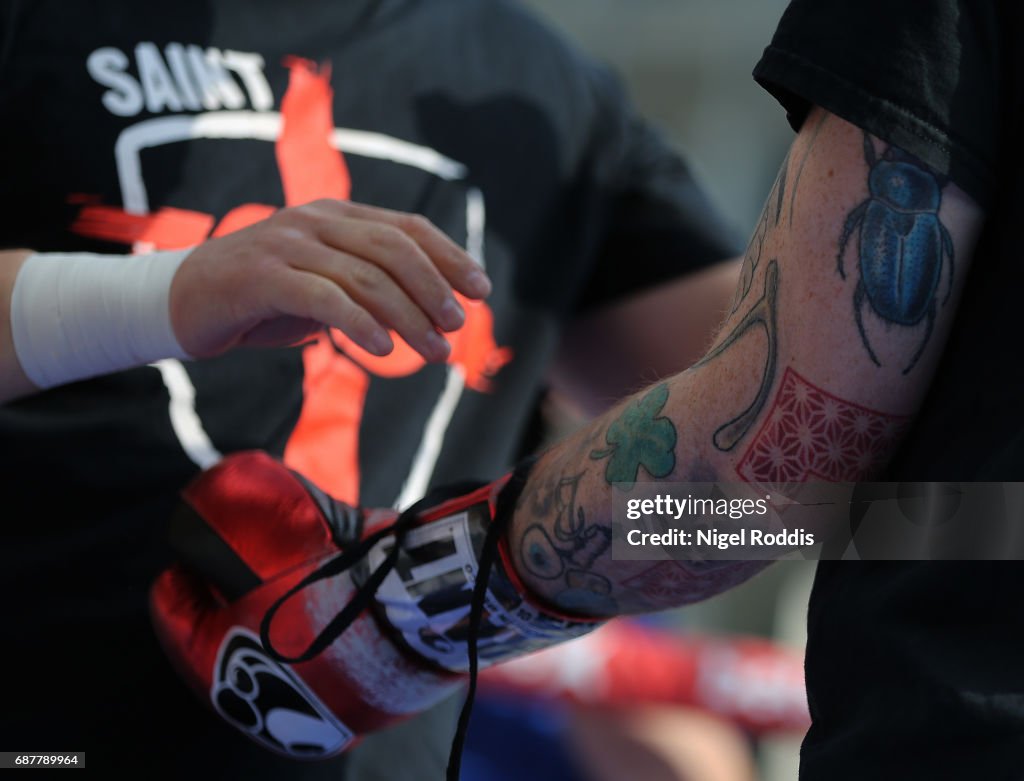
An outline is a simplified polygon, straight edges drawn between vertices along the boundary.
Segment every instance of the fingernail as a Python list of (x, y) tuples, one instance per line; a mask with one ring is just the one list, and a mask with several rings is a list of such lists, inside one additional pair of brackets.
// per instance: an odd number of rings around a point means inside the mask
[(426, 335), (425, 340), (430, 359), (436, 361), (442, 361), (446, 359), (450, 351), (450, 344), (438, 333), (431, 331)]
[(472, 295), (482, 298), (490, 294), (492, 287), (491, 281), (485, 273), (479, 270), (472, 270), (467, 277), (467, 287)]
[(377, 330), (369, 337), (369, 345), (373, 353), (381, 356), (389, 354), (394, 349), (394, 344), (388, 333), (383, 330)]
[(454, 298), (449, 298), (443, 304), (441, 308), (441, 321), (440, 325), (446, 330), (450, 331), (455, 330), (461, 327), (465, 321), (465, 313), (463, 309)]

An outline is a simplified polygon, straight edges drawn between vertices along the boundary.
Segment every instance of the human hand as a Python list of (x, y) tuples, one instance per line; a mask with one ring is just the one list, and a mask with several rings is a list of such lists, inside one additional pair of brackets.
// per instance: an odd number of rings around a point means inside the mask
[(235, 346), (274, 346), (294, 343), (327, 325), (338, 328), (375, 356), (388, 354), (395, 346), (387, 330), (393, 330), (429, 362), (445, 361), (451, 348), (439, 331), (456, 331), (466, 319), (452, 292), (453, 288), (469, 298), (480, 299), (490, 293), (490, 281), (470, 256), (424, 217), (364, 205), (327, 199), (280, 211), (253, 226), (199, 245), (183, 262), (173, 280), (170, 293), (171, 324), (184, 351), (199, 358), (216, 356)]

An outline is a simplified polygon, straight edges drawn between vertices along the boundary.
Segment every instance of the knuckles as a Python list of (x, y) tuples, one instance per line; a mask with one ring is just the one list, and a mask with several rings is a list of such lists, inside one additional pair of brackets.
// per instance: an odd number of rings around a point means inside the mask
[(367, 228), (367, 238), (370, 244), (384, 253), (406, 252), (411, 249), (412, 241), (403, 231), (396, 227), (381, 223), (370, 223)]
[(307, 285), (305, 292), (305, 298), (304, 307), (307, 312), (316, 314), (322, 317), (326, 312), (337, 309), (338, 297), (338, 291), (330, 284), (325, 281)]
[(262, 232), (258, 242), (258, 250), (254, 254), (253, 260), (276, 263), (282, 261), (286, 261), (296, 253), (296, 244), (307, 238), (305, 232), (287, 223), (280, 223), (273, 225), (267, 225)]
[(266, 221), (268, 227), (284, 228), (308, 234), (315, 234), (317, 227), (328, 218), (316, 207), (317, 201), (303, 206), (286, 208), (277, 212)]
[[(310, 240), (323, 241), (319, 238), (340, 219), (351, 217), (351, 206), (339, 200), (321, 199), (300, 206), (283, 208), (252, 228), (259, 233), (260, 243), (271, 249), (282, 251), (295, 241)], [(358, 218), (349, 226), (352, 231), (361, 231), (367, 244), (382, 255), (380, 262), (397, 256), (429, 263), (422, 246), (440, 233), (428, 218), (417, 214), (395, 214), (388, 221)]]
[(365, 262), (354, 263), (347, 273), (348, 282), (365, 293), (376, 291), (383, 287), (388, 279), (387, 274), (376, 266)]
[(399, 219), (399, 225), (406, 233), (413, 237), (422, 239), (436, 231), (432, 222), (424, 216), (417, 214), (404, 214)]

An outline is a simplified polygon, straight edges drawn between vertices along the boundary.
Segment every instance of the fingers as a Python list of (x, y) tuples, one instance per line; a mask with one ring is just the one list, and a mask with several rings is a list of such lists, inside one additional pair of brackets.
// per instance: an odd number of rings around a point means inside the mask
[[(427, 314), (429, 309), (413, 299), (380, 264), (323, 246), (310, 243), (302, 254), (302, 271), (333, 282), (346, 293), (352, 304), (345, 303), (346, 310), (356, 305), (371, 316), (381, 328), (394, 330), (415, 350), (431, 363), (445, 361), (450, 351), (449, 344), (437, 331)], [(323, 321), (340, 328), (354, 338), (345, 325)], [(464, 317), (460, 309), (456, 328), (462, 324)], [(374, 341), (383, 344), (375, 335)]]
[(241, 343), (250, 345), (289, 343), (310, 333), (311, 321), (339, 328), (361, 347), (376, 355), (388, 355), (394, 346), (388, 330), (394, 331), (428, 362), (446, 361), (451, 348), (440, 332), (460, 329), (466, 318), (453, 289), (474, 300), (489, 294), (490, 282), (470, 256), (424, 218), (346, 202), (325, 200), (279, 211), (256, 224), (199, 245), (182, 265), (171, 291), (172, 322), (181, 345), (194, 357), (210, 357)]
[[(465, 314), (453, 292), (453, 288), (473, 299), (490, 293), (490, 282), (473, 259), (425, 218), (347, 202), (322, 200), (280, 214), (303, 233), (321, 242), (322, 250), (306, 241), (301, 252), (290, 254), (288, 262), (293, 269), (315, 273), (336, 283), (349, 296), (344, 308), (360, 307), (383, 328), (395, 330), (412, 348), (432, 363), (446, 360), (451, 346), (437, 331), (455, 331), (465, 323)], [(359, 337), (338, 325), (362, 346), (384, 344), (377, 333), (373, 334), (365, 327)], [(341, 315), (342, 303), (335, 300), (335, 318)]]
[(387, 276), (404, 293), (403, 297), (429, 318), (432, 324), (445, 331), (455, 331), (465, 322), (465, 314), (455, 298), (451, 286), (421, 246), (401, 230), (383, 223), (342, 218), (324, 221), (319, 227), (318, 236), (327, 245), (339, 251), (339, 255), (361, 259), (363, 263), (348, 266), (347, 271), (353, 274), (352, 283), (362, 289), (385, 287), (379, 275)]
[(314, 336), (323, 330), (323, 325), (317, 321), (307, 318), (288, 316), (280, 316), (272, 319), (263, 321), (242, 335), (239, 346), (256, 347), (279, 347), (296, 345)]
[[(424, 217), (356, 203), (327, 200), (320, 200), (307, 205), (331, 220), (347, 219), (378, 226), (378, 230), (369, 232), (369, 238), (362, 232), (354, 237), (361, 240), (371, 238), (393, 248), (393, 242), (399, 241), (391, 231), (381, 231), (383, 227), (391, 228), (404, 238), (416, 245), (433, 267), (449, 285), (470, 298), (479, 300), (486, 297), (491, 291), (490, 281), (477, 262), (472, 259), (466, 251)], [(345, 237), (336, 231), (331, 231), (332, 238), (341, 240), (341, 245), (331, 243), (339, 249), (352, 251), (345, 243)]]
[(395, 347), (387, 331), (370, 313), (351, 298), (348, 293), (331, 280), (316, 273), (292, 269), (290, 273), (282, 275), (271, 303), (280, 314), (293, 318), (311, 319), (323, 324), (338, 328), (361, 347), (374, 355), (382, 356), (390, 353)]

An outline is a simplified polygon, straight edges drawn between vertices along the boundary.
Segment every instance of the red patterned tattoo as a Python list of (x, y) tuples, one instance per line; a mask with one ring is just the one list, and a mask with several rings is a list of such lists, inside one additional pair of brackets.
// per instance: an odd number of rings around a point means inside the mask
[(909, 417), (886, 414), (839, 398), (814, 385), (787, 367), (772, 407), (760, 429), (737, 466), (737, 471), (744, 480), (783, 492), (792, 491), (796, 484), (811, 480), (834, 481), (854, 481), (871, 473), (890, 452), (909, 422)]
[(622, 582), (621, 585), (650, 597), (655, 604), (671, 604), (678, 598), (684, 598), (692, 592), (696, 596), (702, 591), (701, 586), (683, 564), (675, 561), (662, 561)]
[(655, 609), (675, 607), (700, 601), (730, 588), (744, 581), (767, 565), (768, 561), (725, 561), (703, 562), (679, 560), (665, 560), (621, 582), (620, 586), (642, 596), (641, 600), (648, 608)]

